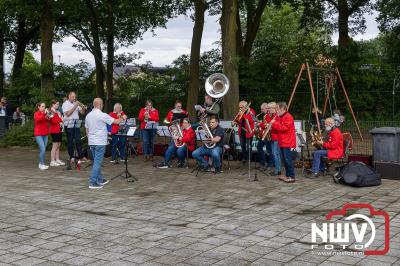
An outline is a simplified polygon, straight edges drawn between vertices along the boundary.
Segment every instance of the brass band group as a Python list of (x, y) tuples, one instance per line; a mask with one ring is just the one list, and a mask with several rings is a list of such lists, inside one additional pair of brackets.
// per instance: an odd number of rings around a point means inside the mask
[[(155, 165), (159, 168), (166, 169), (172, 167), (172, 160), (175, 156), (178, 160), (177, 167), (186, 167), (189, 154), (196, 160), (198, 169), (205, 172), (212, 171), (217, 174), (221, 172), (221, 161), (224, 149), (230, 144), (228, 140), (236, 127), (239, 136), (241, 149), (241, 159), (243, 164), (251, 160), (252, 141), (254, 137), (258, 140), (257, 147), (257, 156), (261, 169), (271, 176), (275, 176), (284, 182), (291, 183), (295, 182), (294, 160), (291, 151), (297, 147), (295, 125), (293, 116), (288, 112), (288, 107), (285, 102), (276, 102), (262, 103), (258, 116), (251, 106), (251, 102), (243, 100), (238, 103), (238, 112), (228, 128), (221, 128), (219, 114), (221, 109), (219, 104), (229, 88), (229, 82), (223, 74), (219, 74), (206, 81), (206, 94), (204, 104), (195, 106), (199, 123), (191, 123), (188, 112), (183, 109), (181, 101), (176, 101), (174, 108), (168, 112), (163, 122), (167, 125), (171, 141), (160, 164)], [(86, 162), (82, 147), (81, 139), (79, 114), (85, 114), (87, 107), (78, 102), (75, 92), (70, 92), (66, 100), (62, 105), (62, 115), (59, 109), (59, 102), (54, 100), (48, 110), (43, 102), (37, 104), (37, 110), (34, 115), (35, 128), (34, 134), (39, 147), (39, 169), (44, 170), (50, 168), (45, 163), (45, 152), (49, 133), (52, 138), (52, 145), (50, 166), (55, 167), (66, 164), (59, 158), (59, 151), (63, 132), (66, 132), (68, 152), (71, 162)], [(89, 188), (94, 189), (102, 188), (108, 182), (101, 173), (101, 168), (109, 136), (111, 138), (111, 163), (126, 160), (126, 136), (119, 134), (120, 125), (129, 118), (123, 111), (121, 104), (116, 103), (112, 112), (108, 114), (102, 112), (103, 100), (96, 97), (93, 101), (93, 108), (85, 117), (84, 124), (93, 162), (93, 166), (89, 181)], [(325, 141), (318, 139), (314, 141), (321, 147), (314, 154), (312, 169), (306, 177), (318, 177), (321, 171), (325, 171), (324, 157), (331, 159), (343, 157), (343, 137), (339, 129), (339, 125), (334, 118), (327, 118), (323, 121), (327, 135)], [(151, 100), (147, 100), (145, 106), (140, 109), (138, 116), (140, 134), (142, 142), (144, 160), (153, 161), (155, 139), (157, 134), (157, 127), (160, 122), (160, 115)], [(284, 167), (284, 175), (281, 169), (282, 163)], [(200, 140), (203, 144), (197, 145)]]

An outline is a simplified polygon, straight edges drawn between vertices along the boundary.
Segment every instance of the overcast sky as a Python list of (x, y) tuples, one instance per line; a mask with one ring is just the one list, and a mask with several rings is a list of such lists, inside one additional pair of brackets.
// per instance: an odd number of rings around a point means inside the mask
[[(145, 33), (143, 40), (139, 40), (134, 46), (119, 49), (117, 53), (126, 52), (145, 52), (141, 59), (136, 62), (143, 63), (150, 60), (154, 66), (164, 66), (172, 63), (172, 61), (182, 54), (190, 54), (190, 49), (193, 23), (191, 19), (187, 17), (181, 16), (171, 20), (167, 23), (166, 28), (159, 28), (155, 30), (156, 36), (153, 36), (152, 33)], [(70, 65), (78, 63), (82, 59), (94, 65), (93, 56), (87, 52), (79, 52), (71, 46), (75, 41), (73, 37), (68, 37), (61, 42), (53, 45), (54, 63), (62, 63)], [(218, 46), (214, 43), (220, 40), (218, 16), (206, 16), (205, 21), (201, 50), (205, 51)], [(380, 31), (377, 28), (377, 24), (375, 20), (376, 14), (367, 15), (367, 28), (365, 33), (353, 37), (358, 40), (367, 40), (376, 37)], [(40, 53), (35, 51), (34, 56), (40, 62)], [(6, 62), (6, 72), (10, 71), (10, 62)], [(337, 33), (333, 37), (333, 41), (337, 43)]]

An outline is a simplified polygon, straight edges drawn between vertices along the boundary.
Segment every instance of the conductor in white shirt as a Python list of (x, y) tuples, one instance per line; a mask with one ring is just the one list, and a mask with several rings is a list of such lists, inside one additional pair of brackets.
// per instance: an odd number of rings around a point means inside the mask
[(103, 100), (100, 98), (95, 98), (93, 102), (93, 110), (86, 116), (85, 123), (86, 133), (88, 137), (88, 144), (90, 147), (93, 159), (93, 166), (91, 174), (89, 181), (89, 189), (98, 189), (103, 188), (104, 185), (108, 183), (108, 182), (104, 177), (101, 172), (101, 168), (107, 143), (107, 138), (108, 134), (107, 125), (115, 124), (119, 124), (123, 119), (115, 119), (110, 116), (102, 111), (103, 107)]

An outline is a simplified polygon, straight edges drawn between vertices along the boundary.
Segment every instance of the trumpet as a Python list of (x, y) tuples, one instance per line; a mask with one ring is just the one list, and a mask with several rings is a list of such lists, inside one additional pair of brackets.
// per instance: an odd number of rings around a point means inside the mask
[(50, 120), (51, 119), (54, 117), (54, 112), (53, 112), (50, 110), (46, 108), (45, 111), (46, 115), (46, 119)]
[(208, 148), (211, 149), (215, 147), (216, 145), (217, 144), (209, 140), (213, 138), (213, 136), (206, 122), (203, 120), (204, 121), (199, 121), (199, 125), (196, 130), (196, 133), (201, 130), (204, 130), (205, 132), (206, 139), (209, 139), (204, 141), (203, 140), (203, 144)]
[(83, 109), (87, 109), (87, 106), (78, 101), (75, 101), (78, 105), (79, 106)]

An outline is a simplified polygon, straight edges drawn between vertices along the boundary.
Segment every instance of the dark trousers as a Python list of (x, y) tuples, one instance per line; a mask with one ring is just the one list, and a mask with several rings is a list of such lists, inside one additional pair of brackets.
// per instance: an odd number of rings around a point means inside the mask
[[(272, 150), (271, 141), (263, 140), (259, 139), (257, 144), (258, 156), (259, 161), (261, 165), (269, 167), (275, 166), (274, 165)], [(264, 151), (264, 146), (266, 146), (267, 155)]]
[(157, 133), (157, 130), (155, 129), (142, 129), (141, 131), (141, 135), (143, 142), (143, 154), (146, 155), (153, 155), (153, 151), (155, 138)]
[(119, 155), (120, 159), (125, 160), (125, 153), (126, 137), (124, 136), (119, 136), (115, 134), (113, 134), (112, 137), (112, 160), (115, 160), (117, 157), (117, 148), (118, 146)]
[(241, 135), (240, 138), (240, 142), (242, 153), (242, 161), (244, 161), (249, 159), (249, 148), (250, 150), (250, 154), (251, 156), (252, 142), (252, 138), (246, 138), (246, 136), (245, 135)]
[(67, 147), (70, 158), (74, 158), (74, 144), (75, 144), (77, 152), (77, 156), (79, 159), (83, 158), (82, 146), (81, 141), (81, 137), (80, 128), (68, 128), (66, 129), (67, 137)]
[(285, 167), (286, 174), (286, 178), (287, 177), (295, 178), (294, 165), (292, 160), (291, 149), (289, 148), (280, 148)]

